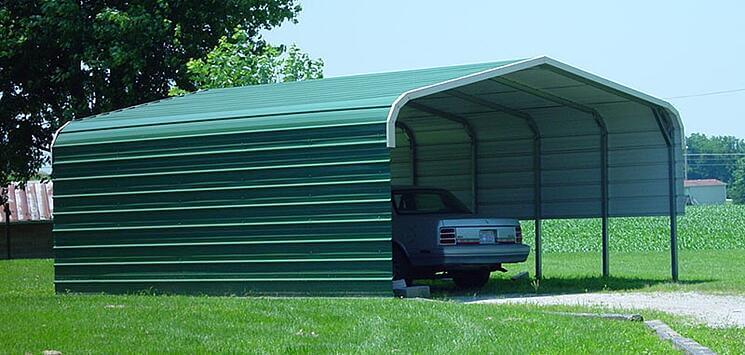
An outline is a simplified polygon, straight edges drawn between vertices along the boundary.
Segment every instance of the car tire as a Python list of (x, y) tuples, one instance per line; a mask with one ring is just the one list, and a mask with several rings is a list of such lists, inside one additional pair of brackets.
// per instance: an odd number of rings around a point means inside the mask
[(393, 280), (405, 279), (407, 286), (411, 286), (413, 281), (411, 277), (411, 266), (409, 261), (407, 257), (399, 245), (394, 244), (392, 252), (392, 262)]
[(490, 276), (490, 271), (486, 270), (475, 270), (473, 271), (452, 273), (452, 278), (455, 284), (458, 288), (465, 289), (480, 289), (488, 283)]

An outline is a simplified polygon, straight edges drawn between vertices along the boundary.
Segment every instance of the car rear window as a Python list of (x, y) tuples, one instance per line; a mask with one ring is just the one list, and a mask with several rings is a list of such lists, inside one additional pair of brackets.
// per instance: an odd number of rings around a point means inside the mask
[(400, 214), (433, 213), (470, 213), (470, 211), (455, 197), (450, 193), (446, 191), (430, 190), (424, 190), (420, 191), (412, 190), (410, 191), (398, 191), (393, 193), (393, 201), (396, 211)]

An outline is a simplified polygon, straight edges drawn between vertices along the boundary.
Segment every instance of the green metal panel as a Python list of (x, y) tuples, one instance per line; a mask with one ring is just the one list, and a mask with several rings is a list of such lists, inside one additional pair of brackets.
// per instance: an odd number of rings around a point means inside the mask
[[(276, 117), (265, 120), (295, 120), (298, 124), (290, 130), (251, 130), (239, 120), (234, 121), (235, 132), (133, 142), (95, 144), (91, 141), (72, 143), (80, 133), (62, 133), (54, 150), (55, 204), (55, 278), (57, 290), (123, 292), (150, 289), (162, 292), (291, 294), (390, 294), (390, 153), (385, 144), (385, 108), (358, 110), (342, 115), (323, 113)], [(321, 127), (304, 128), (305, 121), (325, 118), (334, 121)]]

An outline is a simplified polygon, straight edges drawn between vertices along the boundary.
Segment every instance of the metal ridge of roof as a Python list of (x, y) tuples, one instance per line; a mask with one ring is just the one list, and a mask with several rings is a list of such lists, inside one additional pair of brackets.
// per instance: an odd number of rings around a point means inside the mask
[[(488, 68), (499, 67), (517, 60), (503, 61), (399, 71), (350, 75), (311, 80), (203, 90), (181, 96), (162, 99), (75, 120), (62, 133), (149, 125), (132, 123), (119, 125), (113, 123), (130, 120), (157, 117), (161, 123), (168, 121), (174, 123), (191, 121), (193, 117), (204, 116), (206, 112), (223, 114), (235, 117), (257, 116), (283, 113), (287, 114), (347, 108), (361, 108), (367, 106), (388, 106), (404, 91), (458, 77)], [(209, 106), (210, 110), (200, 113), (197, 107), (190, 107), (196, 102)], [(356, 88), (347, 88), (353, 84)], [(219, 96), (219, 100), (215, 100), (215, 96)]]

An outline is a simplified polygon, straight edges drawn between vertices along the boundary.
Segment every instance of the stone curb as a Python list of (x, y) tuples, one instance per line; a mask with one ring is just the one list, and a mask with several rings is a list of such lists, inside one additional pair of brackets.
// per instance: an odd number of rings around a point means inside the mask
[(691, 339), (683, 337), (663, 322), (659, 320), (650, 320), (643, 323), (656, 332), (661, 339), (671, 341), (675, 347), (681, 350), (687, 354), (696, 355), (703, 355), (716, 354), (716, 353)]
[(563, 312), (544, 312), (550, 314), (563, 315), (581, 317), (599, 318), (619, 320), (630, 321), (636, 321), (638, 322), (643, 321), (643, 317), (638, 314), (628, 314), (606, 313), (585, 313)]

